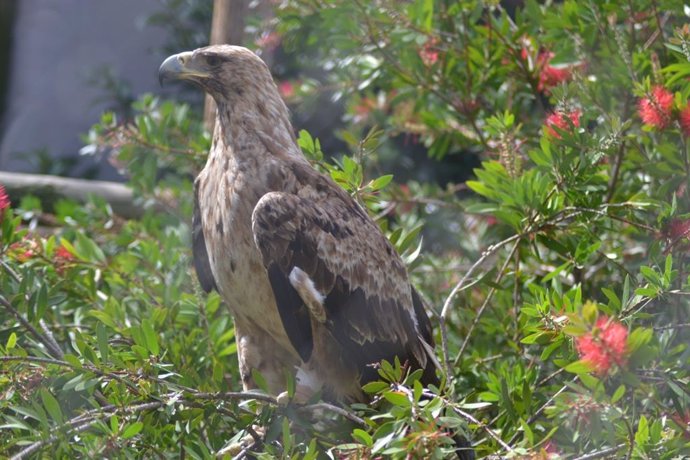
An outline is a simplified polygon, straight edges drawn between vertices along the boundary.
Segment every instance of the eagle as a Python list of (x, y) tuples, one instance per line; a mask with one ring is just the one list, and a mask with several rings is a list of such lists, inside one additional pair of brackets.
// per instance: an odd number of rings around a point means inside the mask
[(332, 179), (313, 168), (297, 145), (288, 111), (265, 63), (253, 52), (241, 46), (215, 45), (173, 55), (164, 60), (158, 72), (161, 84), (168, 80), (183, 80), (199, 86), (213, 98), (218, 106), (212, 143), (206, 164), (194, 182), (194, 206), (192, 226), (193, 263), (201, 286), (206, 291), (217, 290), (234, 318), (240, 373), (244, 390), (257, 388), (256, 373), (260, 374), (272, 394), (285, 394), (287, 372), (293, 374), (296, 384), (295, 398), (304, 401), (318, 393), (326, 400), (341, 402), (367, 401), (361, 385), (378, 378), (377, 364), (384, 360), (393, 361), (396, 357), (411, 369), (422, 369), (422, 384), (438, 383), (431, 324), (419, 294), (411, 284), (406, 268), (398, 253), (364, 209)]

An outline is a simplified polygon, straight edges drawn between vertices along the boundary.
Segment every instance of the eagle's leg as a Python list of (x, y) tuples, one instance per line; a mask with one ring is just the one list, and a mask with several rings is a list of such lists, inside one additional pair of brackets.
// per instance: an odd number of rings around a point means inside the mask
[(254, 372), (259, 373), (266, 383), (267, 389), (271, 394), (278, 394), (285, 389), (287, 372), (294, 372), (294, 367), (300, 360), (288, 352), (283, 344), (278, 344), (271, 334), (266, 333), (263, 329), (251, 322), (245, 322), (236, 317), (235, 328), (240, 374), (244, 391), (260, 388), (254, 378)]
[(308, 364), (303, 364), (297, 368), (295, 379), (295, 394), (291, 399), (287, 391), (280, 393), (277, 398), (278, 403), (284, 405), (290, 402), (301, 404), (307, 403), (312, 397), (322, 389), (323, 383), (316, 372), (312, 370)]

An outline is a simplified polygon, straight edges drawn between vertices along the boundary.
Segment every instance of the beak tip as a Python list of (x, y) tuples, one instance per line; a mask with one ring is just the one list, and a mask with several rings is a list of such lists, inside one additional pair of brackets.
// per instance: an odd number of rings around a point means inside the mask
[(160, 86), (164, 86), (165, 82), (176, 79), (183, 69), (183, 68), (177, 54), (167, 57), (163, 62), (159, 68), (158, 73), (158, 78)]

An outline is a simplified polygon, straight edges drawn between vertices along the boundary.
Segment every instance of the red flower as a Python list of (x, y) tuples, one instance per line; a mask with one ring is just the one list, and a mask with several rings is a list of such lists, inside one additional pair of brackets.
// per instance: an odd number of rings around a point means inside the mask
[(572, 77), (572, 66), (561, 66), (557, 67), (550, 65), (550, 61), (556, 55), (552, 52), (548, 51), (542, 51), (537, 58), (537, 65), (540, 69), (537, 90), (549, 94), (550, 89), (568, 80)]
[(690, 136), (690, 104), (680, 111), (679, 120), (681, 128), (683, 135)]
[(0, 185), (0, 221), (2, 221), (6, 209), (10, 207), (10, 200), (8, 196), (4, 187), (4, 186)]
[(620, 323), (603, 316), (597, 320), (594, 331), (578, 338), (576, 342), (576, 348), (582, 360), (590, 363), (594, 368), (594, 372), (601, 376), (606, 375), (613, 364), (620, 366), (624, 364), (626, 360), (625, 354), (628, 331), (626, 327)]
[(62, 245), (56, 249), (54, 255), (54, 261), (56, 269), (59, 274), (62, 274), (66, 265), (73, 261), (75, 257), (64, 245)]
[[(575, 127), (580, 127), (580, 122), (581, 112), (578, 110), (574, 110), (568, 113), (562, 112), (554, 112), (547, 116), (545, 123), (548, 135), (559, 140), (562, 136), (553, 128), (555, 127), (563, 131), (570, 131), (570, 123)], [(568, 120), (570, 120), (569, 124)]]
[(419, 50), (419, 55), (423, 63), (428, 67), (434, 65), (438, 61), (439, 57), (439, 51), (435, 47), (439, 41), (435, 38), (432, 38), (426, 42), (421, 50)]
[(667, 222), (662, 229), (661, 234), (665, 239), (667, 244), (665, 252), (666, 253), (670, 252), (671, 250), (684, 251), (688, 249), (688, 242), (690, 242), (690, 219), (686, 219), (674, 218)]
[(278, 84), (278, 88), (279, 92), (283, 99), (288, 99), (292, 98), (295, 94), (295, 87), (292, 82), (287, 81), (283, 81)]
[(32, 258), (40, 252), (40, 248), (38, 242), (25, 236), (23, 240), (12, 243), (9, 247), (9, 255), (22, 264), (27, 261)]
[(56, 249), (55, 254), (55, 258), (57, 259), (61, 259), (66, 261), (73, 260), (74, 256), (67, 248), (62, 245)]
[(674, 98), (673, 93), (661, 86), (655, 86), (652, 90), (650, 95), (644, 98), (639, 101), (638, 112), (643, 122), (658, 129), (664, 129), (670, 124)]

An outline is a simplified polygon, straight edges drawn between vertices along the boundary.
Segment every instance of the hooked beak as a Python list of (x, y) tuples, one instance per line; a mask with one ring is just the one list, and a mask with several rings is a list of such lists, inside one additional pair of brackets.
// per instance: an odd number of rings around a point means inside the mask
[(195, 68), (195, 63), (192, 57), (192, 52), (184, 52), (170, 56), (164, 60), (160, 67), (158, 72), (159, 82), (162, 87), (164, 83), (174, 80), (190, 80), (198, 82), (201, 79), (209, 77), (209, 73), (201, 69)]

